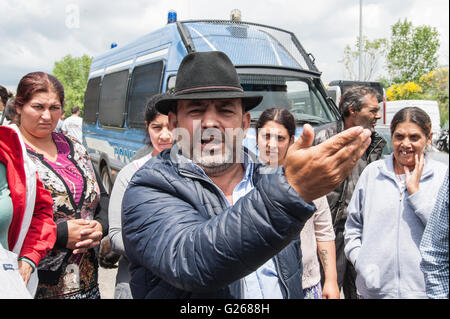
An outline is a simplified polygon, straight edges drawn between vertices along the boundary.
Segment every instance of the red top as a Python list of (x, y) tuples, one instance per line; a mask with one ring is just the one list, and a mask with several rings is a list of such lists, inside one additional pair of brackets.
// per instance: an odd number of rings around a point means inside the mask
[(26, 212), (26, 196), (27, 190), (22, 149), (18, 135), (13, 129), (4, 126), (0, 126), (0, 160), (6, 167), (6, 173), (10, 190), (10, 194), (13, 205), (13, 217), (9, 228), (8, 237), (8, 244), (10, 248), (14, 247), (18, 239), (21, 229), (23, 220), (25, 213), (32, 213), (33, 215), (27, 234), (23, 243), (19, 257), (25, 257), (33, 261), (37, 266), (39, 262), (54, 245), (56, 238), (56, 225), (53, 219), (53, 200), (49, 191), (44, 188), (36, 173), (37, 184), (36, 187), (36, 198), (33, 212)]

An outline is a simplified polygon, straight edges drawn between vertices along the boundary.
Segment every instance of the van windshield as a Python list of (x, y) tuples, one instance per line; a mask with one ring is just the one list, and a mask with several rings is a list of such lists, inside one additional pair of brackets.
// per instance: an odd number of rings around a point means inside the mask
[(240, 77), (241, 84), (246, 92), (258, 94), (263, 96), (263, 101), (257, 107), (250, 111), (252, 119), (252, 121), (256, 121), (264, 110), (274, 107), (279, 107), (288, 109), (294, 116), (298, 123), (323, 124), (331, 122), (336, 120), (335, 116), (330, 109), (322, 96), (317, 90), (312, 81), (295, 77), (266, 75), (256, 74), (258, 75), (241, 74)]
[[(319, 125), (329, 123), (337, 120), (337, 118), (311, 80), (298, 77), (274, 75), (254, 74), (239, 74), (240, 82), (245, 92), (263, 96), (262, 102), (255, 108), (250, 111), (252, 122), (256, 122), (263, 111), (269, 108), (277, 107), (288, 109), (294, 116), (298, 124), (308, 123), (314, 125)], [(172, 76), (168, 79), (167, 90), (169, 91), (174, 89), (176, 80), (176, 76)]]
[(245, 22), (221, 21), (191, 21), (181, 22), (181, 26), (189, 36), (190, 44), (193, 50), (197, 52), (213, 51), (217, 50), (225, 53), (235, 65), (267, 65), (305, 69), (314, 71), (318, 71), (313, 63), (311, 63), (310, 58), (302, 48), (295, 36), (290, 32), (273, 27)]

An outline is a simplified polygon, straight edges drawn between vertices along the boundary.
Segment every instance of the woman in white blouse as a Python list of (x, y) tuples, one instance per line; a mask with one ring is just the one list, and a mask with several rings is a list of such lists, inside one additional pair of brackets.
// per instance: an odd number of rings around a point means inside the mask
[[(334, 240), (335, 236), (333, 228), (330, 210), (325, 196), (313, 201), (317, 210), (305, 224), (300, 234), (302, 255), (303, 272), (302, 283), (305, 299), (339, 299), (340, 295), (337, 280), (335, 246)], [(294, 141), (296, 124), (293, 116), (287, 109), (277, 108), (272, 108), (264, 111), (261, 115), (256, 125), (257, 133), (257, 143), (260, 159), (269, 166), (274, 167), (283, 165), (286, 154), (289, 147)], [(319, 257), (325, 274), (325, 279), (323, 287), (321, 285), (321, 279)]]

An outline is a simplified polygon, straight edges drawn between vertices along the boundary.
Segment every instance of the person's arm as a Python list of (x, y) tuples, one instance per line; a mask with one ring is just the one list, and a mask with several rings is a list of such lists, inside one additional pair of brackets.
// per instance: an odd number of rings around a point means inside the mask
[(111, 192), (108, 215), (109, 215), (109, 236), (111, 244), (111, 250), (116, 253), (123, 255), (126, 255), (122, 237), (122, 202), (124, 194), (131, 179), (133, 175), (136, 170), (133, 162), (122, 168), (118, 174), (115, 180), (113, 188)]
[(19, 271), (24, 279), (25, 283), (27, 283), (31, 273), (33, 272), (36, 266), (40, 261), (54, 245), (56, 240), (56, 225), (53, 219), (53, 200), (50, 192), (45, 189), (36, 172), (36, 196), (33, 214), (30, 225), (19, 255)]
[(324, 271), (325, 280), (324, 281), (324, 285), (322, 289), (322, 293), (323, 299), (340, 299), (340, 294), (337, 279), (336, 260), (335, 241), (334, 240), (330, 241), (317, 241), (317, 245), (319, 257)]
[(31, 260), (36, 266), (40, 261), (54, 245), (56, 240), (56, 226), (53, 217), (53, 200), (49, 191), (45, 189), (36, 172), (36, 196), (33, 215), (26, 237), (25, 237), (19, 257), (25, 257)]
[(94, 170), (96, 179), (100, 190), (100, 199), (95, 210), (93, 220), (86, 220), (80, 219), (72, 221), (77, 224), (74, 226), (83, 228), (79, 232), (73, 231), (77, 236), (77, 240), (74, 246), (69, 248), (73, 249), (73, 254), (82, 253), (99, 245), (102, 238), (108, 234), (108, 214), (109, 196), (100, 179), (96, 171)]
[(363, 207), (364, 195), (364, 190), (366, 183), (367, 167), (361, 175), (354, 190), (349, 204), (347, 208), (347, 217), (344, 232), (344, 241), (345, 245), (344, 252), (347, 259), (356, 267), (356, 263), (362, 243), (363, 221), (363, 211), (360, 209)]
[(68, 119), (65, 119), (62, 124), (61, 127), (61, 132), (65, 135), (67, 135), (67, 124), (68, 120), (67, 122)]
[(194, 197), (195, 191), (185, 181), (168, 174), (167, 167), (147, 169), (135, 173), (124, 195), (123, 202), (122, 232), (126, 254), (132, 264), (146, 268), (162, 280), (175, 287), (187, 291), (209, 292), (218, 290), (247, 275), (271, 258), (298, 237), (305, 222), (315, 212), (315, 206), (305, 203), (287, 182), (281, 168), (276, 173), (263, 175), (253, 190), (239, 200), (231, 207), (225, 209), (211, 218), (203, 218), (205, 208), (202, 200)]
[(405, 184), (408, 191), (409, 195), (407, 199), (408, 204), (412, 207), (416, 215), (422, 222), (424, 226), (426, 225), (433, 207), (432, 201), (429, 201), (429, 196), (427, 191), (420, 188), (420, 181), (424, 165), (425, 158), (423, 154), (420, 155), (420, 158), (416, 153), (415, 158), (415, 166), (414, 170), (410, 172), (406, 166), (404, 167), (405, 171)]
[(24, 281), (25, 285), (27, 285), (32, 273), (35, 271), (36, 265), (29, 259), (25, 257), (22, 257), (18, 258), (18, 267), (19, 273)]
[(324, 196), (314, 201), (317, 208), (317, 212), (313, 215), (314, 221), (314, 229), (317, 246), (317, 250), (322, 267), (324, 270), (324, 284), (322, 288), (322, 295), (324, 299), (339, 299), (340, 295), (337, 280), (336, 260), (335, 243), (335, 235), (332, 223), (331, 213), (326, 196)]
[(103, 182), (102, 184), (101, 179), (97, 173), (98, 172), (94, 169), (95, 174), (97, 182), (99, 186), (100, 192), (100, 200), (96, 208), (94, 215), (94, 220), (98, 222), (101, 226), (102, 232), (102, 237), (105, 237), (108, 233), (109, 226), (108, 223), (108, 215), (109, 199), (109, 195), (104, 187)]

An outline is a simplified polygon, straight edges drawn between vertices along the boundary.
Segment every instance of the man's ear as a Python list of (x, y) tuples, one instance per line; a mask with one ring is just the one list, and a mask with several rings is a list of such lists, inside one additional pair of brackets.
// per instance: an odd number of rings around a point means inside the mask
[(352, 116), (356, 114), (358, 112), (351, 106), (348, 108), (349, 116)]

